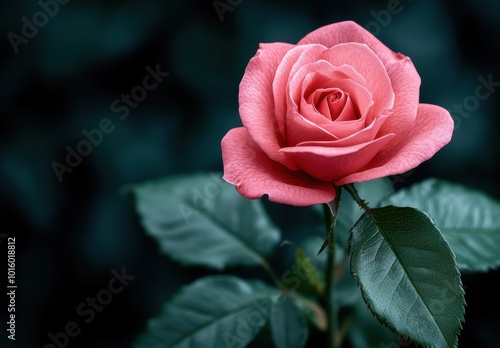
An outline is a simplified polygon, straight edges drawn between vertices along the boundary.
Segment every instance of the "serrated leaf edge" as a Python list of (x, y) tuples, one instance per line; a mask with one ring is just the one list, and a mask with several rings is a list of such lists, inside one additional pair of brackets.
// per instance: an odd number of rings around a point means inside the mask
[[(432, 347), (427, 345), (421, 344), (424, 342), (417, 342), (412, 338), (397, 331), (389, 322), (385, 321), (383, 317), (379, 316), (372, 308), (372, 301), (368, 298), (366, 296), (363, 285), (361, 283), (359, 278), (352, 268), (352, 252), (351, 248), (352, 236), (352, 230), (364, 216), (366, 214), (370, 216), (372, 220), (376, 223), (376, 221), (372, 215), (367, 212), (366, 211), (350, 229), (348, 241), (348, 252), (350, 264), (350, 274), (356, 279), (356, 283), (361, 292), (362, 297), (365, 304), (370, 312), (379, 322), (385, 326), (392, 332), (404, 338), (402, 339), (408, 340), (409, 339), (425, 348)], [(440, 232), (445, 242), (452, 254), (452, 256), (455, 261), (455, 269), (459, 275), (460, 295), (462, 295), (464, 309), (460, 318), (459, 319), (459, 326), (455, 334), (456, 337), (453, 348), (458, 348), (458, 338), (463, 328), (463, 324), (465, 321), (465, 315), (464, 317), (466, 303), (464, 296), (465, 292), (464, 291), (459, 269), (456, 262), (456, 257), (448, 242), (442, 233), (432, 219), (430, 215), (426, 212), (416, 208), (412, 208), (425, 214), (432, 222)], [(427, 305), (424, 306), (428, 311)], [(391, 250), (393, 250), (392, 246), (390, 245)], [(384, 207), (390, 207), (389, 205)], [(445, 343), (446, 339), (444, 339)]]

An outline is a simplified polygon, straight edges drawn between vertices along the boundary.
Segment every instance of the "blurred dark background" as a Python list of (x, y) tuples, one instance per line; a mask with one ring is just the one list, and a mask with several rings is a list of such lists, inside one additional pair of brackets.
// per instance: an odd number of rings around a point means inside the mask
[[(61, 332), (69, 321), (77, 322), (82, 332), (70, 341), (68, 347), (127, 347), (175, 289), (204, 273), (198, 269), (185, 270), (161, 255), (140, 228), (131, 199), (119, 193), (122, 186), (167, 175), (197, 171), (222, 171), (220, 141), (228, 129), (240, 125), (237, 109), (238, 85), (248, 60), (253, 56), (260, 42), (280, 41), (294, 43), (317, 27), (349, 18), (365, 26), (393, 50), (411, 57), (422, 78), (421, 101), (441, 105), (451, 110), (456, 127), (451, 144), (396, 185), (400, 187), (434, 176), (469, 185), (500, 199), (500, 89), (481, 101), (474, 97), (480, 76), (500, 82), (500, 4), (492, 0), (420, 1), (401, 0), (396, 12), (387, 17), (389, 1), (270, 1), (223, 1), (229, 9), (219, 16), (212, 1), (72, 1), (65, 4), (32, 0), (1, 2), (0, 26), (3, 37), (0, 54), (0, 155), (1, 233), (16, 237), (17, 277), (16, 342), (7, 341), (6, 324), (1, 325), (1, 340), (17, 347), (41, 347), (50, 342), (47, 334)], [(465, 328), (461, 336), (460, 347), (500, 347), (498, 282), (499, 271), (476, 275), (463, 275), (468, 303)], [(113, 268), (119, 272), (123, 268), (135, 278), (87, 325), (76, 312), (78, 305), (107, 287)], [(107, 117), (113, 128), (71, 172), (65, 172), (60, 183), (53, 169), (53, 161), (66, 165), (67, 145), (74, 149), (86, 138), (81, 131), (97, 129)], [(288, 220), (284, 213), (298, 209), (268, 204), (284, 234), (300, 233), (301, 223)], [(147, 67), (170, 73), (144, 96), (140, 92), (144, 77), (149, 74)], [(124, 103), (119, 101), (112, 110), (113, 102), (132, 91), (141, 99), (125, 118)], [(7, 297), (0, 311), (3, 324), (7, 320)], [(6, 239), (1, 240), (2, 260), (6, 260)], [(44, 17), (42, 3), (55, 3)], [(463, 105), (465, 112), (454, 111), (454, 104)], [(2, 279), (6, 279), (6, 265), (1, 265)], [(30, 29), (25, 21), (37, 24)]]

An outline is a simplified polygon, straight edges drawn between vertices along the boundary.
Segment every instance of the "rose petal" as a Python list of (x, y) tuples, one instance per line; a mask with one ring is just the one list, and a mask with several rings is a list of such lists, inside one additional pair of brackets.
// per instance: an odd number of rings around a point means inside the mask
[(392, 109), (395, 98), (391, 81), (385, 67), (382, 62), (366, 44), (354, 43), (343, 43), (330, 48), (323, 52), (322, 57), (334, 65), (348, 64), (353, 67), (366, 81), (366, 87), (372, 94), (374, 104), (367, 120), (367, 123), (371, 123), (372, 119), (382, 114), (386, 110)]
[(300, 206), (305, 206), (330, 202), (335, 198), (335, 190), (333, 184), (320, 181), (300, 171), (293, 171), (270, 159), (251, 138), (249, 134), (245, 128), (241, 127), (230, 130), (223, 139), (221, 144), (223, 157), (224, 171), (224, 179), (230, 183), (235, 185), (238, 192), (245, 197), (251, 199), (257, 199), (266, 193), (270, 200), (274, 202)]
[(368, 31), (353, 21), (345, 21), (324, 26), (315, 30), (307, 35), (297, 43), (299, 45), (320, 44), (329, 48), (342, 43), (358, 42), (367, 44), (374, 53), (380, 58), (384, 65), (395, 58), (396, 54)]
[(397, 144), (386, 150), (380, 152), (366, 167), (366, 169), (347, 176), (338, 181), (336, 185), (343, 185), (356, 182), (361, 182), (383, 177), (404, 173), (414, 168), (431, 157), (439, 150), (450, 141), (453, 131), (453, 121), (449, 113), (446, 109), (435, 105), (425, 104), (419, 104), (417, 116), (414, 123), (404, 139)]
[(279, 127), (275, 115), (275, 109), (273, 93), (273, 82), (276, 69), (285, 54), (295, 46), (290, 44), (280, 43), (275, 43), (271, 44), (261, 44), (259, 49), (256, 54), (250, 61), (247, 66), (239, 88), (239, 113), (243, 124), (252, 138), (267, 155), (272, 159), (281, 163), (291, 169), (297, 169), (292, 162), (289, 161), (284, 154), (278, 152), (283, 145), (284, 141), (279, 132)]
[(386, 68), (391, 81), (395, 95), (395, 99), (393, 108), (394, 116), (387, 120), (385, 125), (381, 130), (381, 134), (387, 134), (392, 132), (396, 129), (404, 131), (398, 131), (395, 140), (397, 142), (406, 136), (405, 132), (413, 123), (416, 116), (418, 105), (420, 78), (410, 59), (399, 53), (395, 53), (364, 28), (352, 21), (346, 21), (324, 26), (310, 33), (300, 40), (298, 45), (306, 45), (314, 43), (323, 45), (327, 47), (331, 47), (341, 43), (354, 42), (364, 43), (378, 56)]
[(352, 101), (353, 99), (349, 96), (347, 96), (346, 101), (343, 108), (340, 112), (336, 120), (337, 124), (342, 121), (352, 121), (352, 118), (351, 120), (353, 114), (356, 114), (356, 109)]
[[(366, 88), (367, 83), (363, 77), (351, 67), (346, 65), (336, 66), (325, 60), (322, 59), (305, 65), (299, 69), (290, 77), (288, 97), (291, 97), (294, 102), (298, 105), (301, 96), (305, 93), (310, 94), (316, 89), (329, 87), (333, 88), (337, 87), (342, 89), (346, 89), (354, 95), (357, 88)], [(367, 91), (369, 98), (371, 101), (371, 94)], [(359, 86), (354, 88), (351, 86)]]
[(345, 147), (307, 146), (299, 146), (283, 148), (280, 151), (287, 154), (303, 171), (320, 180), (335, 183), (339, 180), (348, 175), (358, 171), (367, 165), (379, 151), (380, 151), (390, 142), (394, 135), (389, 134), (385, 136), (362, 144)]
[[(292, 96), (296, 105), (301, 105), (301, 112), (303, 106), (313, 112), (315, 108), (310, 108), (303, 104), (315, 104), (317, 100), (305, 100), (304, 97), (313, 96), (319, 92), (335, 89), (340, 90), (348, 94), (354, 105), (353, 113), (349, 114), (346, 112), (343, 117), (337, 120), (341, 121), (354, 120), (365, 117), (373, 104), (372, 95), (364, 86), (351, 79), (340, 70), (325, 61), (320, 61), (306, 66), (297, 72), (290, 82), (290, 90), (294, 92)], [(297, 92), (299, 82), (303, 74), (312, 69), (314, 72), (306, 74), (303, 79), (301, 89)], [(313, 121), (323, 125), (326, 121), (321, 117), (315, 120), (311, 119)], [(346, 135), (336, 134), (333, 130), (329, 130), (338, 137), (342, 137)], [(331, 118), (322, 113), (328, 121)]]
[[(335, 120), (340, 114), (345, 107), (348, 97), (348, 95), (341, 90), (333, 87), (331, 88), (320, 88), (316, 90), (305, 99), (304, 96), (307, 95), (303, 93), (303, 100), (301, 101), (300, 110), (304, 116), (308, 112), (315, 111), (329, 120)], [(338, 97), (334, 100), (330, 100), (334, 94)]]
[[(286, 120), (286, 142), (288, 146), (293, 146), (301, 142), (309, 140), (320, 141), (334, 140), (340, 137), (346, 136), (361, 129), (365, 126), (365, 111), (372, 105), (371, 94), (355, 80), (338, 78), (349, 72), (349, 77), (353, 76), (357, 81), (361, 81), (359, 76), (352, 68), (346, 69), (346, 66), (336, 67), (324, 60), (321, 60), (302, 67), (295, 74), (289, 83), (289, 94)], [(303, 81), (311, 71), (318, 76), (322, 76), (319, 83), (330, 84), (326, 87), (334, 87), (338, 86), (342, 89), (348, 91), (351, 97), (356, 100), (360, 109), (356, 109), (357, 112), (363, 112), (360, 119), (351, 121), (333, 122), (322, 115), (320, 115), (313, 110), (303, 115), (299, 112), (299, 106), (301, 103), (303, 93), (302, 88)], [(307, 119), (311, 122), (305, 123), (303, 119)], [(330, 137), (326, 136), (329, 134), (333, 135)]]
[(419, 107), (419, 91), (421, 80), (410, 58), (405, 57), (387, 64), (387, 71), (391, 79), (393, 88), (395, 95), (395, 99), (393, 109), (393, 114), (387, 121), (381, 129), (380, 134), (385, 134), (393, 132), (397, 134), (396, 142), (406, 137), (406, 133), (414, 122), (417, 115), (417, 111)]
[[(279, 93), (282, 89), (287, 90), (287, 83), (290, 90), (287, 92), (295, 95), (296, 106), (300, 99), (300, 90), (296, 87), (301, 84), (304, 76), (308, 73), (316, 71), (317, 72), (329, 73), (338, 72), (335, 76), (331, 76), (332, 80), (338, 78), (340, 73), (344, 74), (350, 79), (363, 86), (366, 85), (365, 78), (349, 65), (343, 65), (336, 67), (326, 61), (321, 59), (322, 54), (328, 49), (322, 45), (312, 44), (311, 45), (299, 46), (290, 51), (284, 58), (282, 63), (278, 69), (283, 65), (288, 70), (283, 70), (279, 76), (285, 76), (288, 71), (288, 80), (281, 78), (272, 86), (275, 93), (275, 99), (276, 105), (283, 105), (282, 99), (283, 95)], [(287, 113), (283, 113), (283, 110), (276, 112), (277, 121), (280, 126), (280, 130), (284, 137), (289, 137), (287, 133), (288, 122), (287, 118), (292, 114), (297, 113), (298, 107), (291, 107), (288, 94), (287, 96), (287, 104), (285, 109)], [(295, 86), (291, 86), (291, 83), (294, 78), (296, 82)], [(292, 61), (294, 62), (291, 68), (289, 67)], [(288, 142), (290, 145), (290, 138)], [(296, 141), (291, 140), (292, 143)]]
[[(292, 110), (288, 112), (287, 121), (287, 140), (286, 142), (287, 146), (294, 146), (299, 143), (307, 140), (328, 141), (337, 140), (338, 138), (317, 123), (303, 116), (297, 109), (297, 107), (291, 107)], [(325, 118), (317, 113), (316, 117)]]
[(353, 146), (359, 144), (363, 144), (370, 141), (374, 140), (378, 135), (379, 130), (383, 125), (389, 116), (390, 115), (381, 115), (374, 120), (368, 127), (364, 128), (359, 131), (339, 140), (329, 141), (305, 141), (301, 143), (297, 144), (297, 146), (314, 146), (337, 147), (344, 147)]
[(290, 73), (294, 65), (301, 56), (304, 51), (308, 51), (308, 54), (302, 59), (306, 59), (309, 61), (313, 61), (327, 48), (320, 45), (304, 45), (302, 46), (295, 46), (286, 53), (277, 68), (272, 87), (275, 105), (275, 113), (280, 131), (283, 137), (286, 137), (285, 132), (285, 124), (287, 105), (288, 84), (290, 79)]
[[(344, 110), (349, 99), (349, 95), (342, 90), (338, 88), (329, 88), (325, 89), (319, 89), (314, 92), (311, 100), (312, 104), (304, 103), (306, 105), (311, 105), (318, 110), (320, 114), (324, 115), (328, 120), (337, 121), (342, 114), (343, 109)], [(351, 109), (352, 113), (349, 115), (345, 115), (351, 117), (355, 114), (354, 109)], [(302, 102), (301, 104), (301, 111), (302, 109)]]

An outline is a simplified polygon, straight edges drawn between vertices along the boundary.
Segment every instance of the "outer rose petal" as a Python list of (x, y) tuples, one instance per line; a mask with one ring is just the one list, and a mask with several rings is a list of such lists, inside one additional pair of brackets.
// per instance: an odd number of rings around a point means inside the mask
[(315, 44), (320, 44), (329, 48), (341, 43), (346, 43), (355, 42), (367, 44), (370, 48), (381, 60), (385, 64), (395, 58), (396, 54), (368, 31), (353, 21), (345, 21), (324, 26), (315, 30), (307, 35), (297, 43), (298, 45)]
[(235, 185), (238, 192), (247, 198), (252, 199), (260, 198), (264, 194), (268, 194), (270, 201), (299, 206), (305, 206), (330, 202), (335, 198), (335, 190), (332, 183), (323, 182), (313, 178), (301, 171), (293, 171), (269, 158), (252, 139), (244, 127), (231, 129), (222, 140), (222, 149), (224, 169), (224, 180)]
[(419, 104), (417, 115), (415, 122), (401, 143), (377, 155), (372, 162), (367, 165), (368, 169), (347, 176), (337, 182), (337, 186), (343, 185), (356, 182), (361, 182), (391, 175), (400, 174), (417, 167), (421, 163), (429, 159), (451, 140), (454, 124), (449, 112), (445, 109), (436, 105), (424, 104)]
[(250, 134), (252, 138), (259, 146), (270, 158), (283, 164), (292, 170), (298, 168), (283, 155), (278, 152), (282, 146), (280, 137), (279, 128), (275, 115), (275, 110), (273, 92), (273, 82), (277, 68), (283, 57), (295, 45), (282, 43), (273, 43), (271, 44), (261, 44), (259, 49), (256, 54), (250, 61), (247, 66), (243, 77), (239, 87), (239, 113), (243, 124)]
[(419, 104), (419, 90), (421, 79), (409, 57), (405, 57), (397, 61), (387, 65), (387, 71), (391, 79), (393, 88), (395, 95), (395, 100), (393, 108), (393, 115), (387, 121), (382, 128), (380, 134), (397, 133), (397, 141), (406, 137), (406, 131), (411, 127), (416, 117)]

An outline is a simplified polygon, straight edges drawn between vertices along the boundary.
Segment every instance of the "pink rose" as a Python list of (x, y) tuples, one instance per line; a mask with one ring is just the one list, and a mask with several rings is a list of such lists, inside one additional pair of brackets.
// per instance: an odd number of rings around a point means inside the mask
[(404, 173), (430, 158), (450, 141), (453, 130), (453, 121), (448, 111), (436, 105), (419, 104), (420, 77), (410, 59), (402, 54), (393, 52), (370, 33), (356, 23), (348, 21), (332, 24), (318, 29), (307, 35), (296, 45), (284, 43), (261, 44), (255, 56), (250, 60), (240, 84), (239, 97), (239, 113), (244, 126), (230, 130), (222, 140), (222, 150), (225, 180), (235, 185), (240, 194), (250, 199), (256, 199), (267, 193), (271, 201), (301, 206), (330, 202), (335, 196), (334, 187)]

